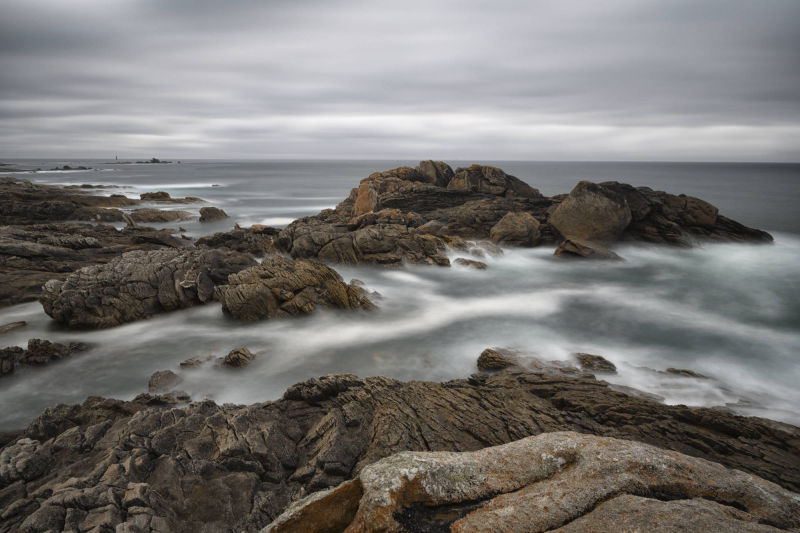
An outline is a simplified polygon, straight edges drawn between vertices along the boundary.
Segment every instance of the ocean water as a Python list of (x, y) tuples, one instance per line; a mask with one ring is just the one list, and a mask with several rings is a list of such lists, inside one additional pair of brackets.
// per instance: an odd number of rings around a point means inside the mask
[[(552, 248), (506, 249), (503, 255), (485, 259), (490, 267), (485, 271), (412, 265), (392, 270), (368, 266), (336, 267), (346, 280), (357, 278), (379, 294), (379, 311), (371, 313), (320, 312), (310, 317), (243, 324), (225, 317), (218, 303), (158, 316), (148, 320), (100, 331), (68, 331), (51, 321), (36, 302), (0, 309), (0, 324), (16, 320), (28, 320), (29, 327), (0, 337), (2, 345), (24, 345), (30, 337), (90, 343), (91, 350), (49, 367), (25, 369), (0, 381), (0, 429), (21, 428), (49, 404), (82, 402), (89, 394), (128, 399), (146, 390), (148, 377), (157, 370), (172, 369), (184, 379), (180, 387), (199, 399), (244, 403), (277, 399), (291, 383), (329, 373), (349, 372), (362, 376), (383, 375), (405, 380), (442, 380), (465, 377), (476, 371), (475, 359), (486, 346), (509, 347), (546, 360), (568, 360), (575, 351), (601, 354), (617, 365), (619, 373), (604, 380), (658, 394), (666, 403), (711, 406), (726, 405), (741, 414), (763, 416), (800, 425), (800, 219), (800, 165), (733, 164), (482, 162), (497, 165), (550, 195), (569, 191), (579, 179), (620, 181), (701, 197), (719, 206), (721, 214), (774, 233), (774, 245), (709, 244), (689, 250), (636, 245), (618, 247), (623, 263), (564, 262), (552, 257)], [(21, 167), (92, 166), (102, 170), (27, 174), (34, 181), (65, 184), (98, 183), (120, 187), (101, 191), (136, 196), (145, 191), (165, 190), (174, 196), (199, 196), (226, 210), (232, 218), (209, 224), (180, 222), (193, 236), (231, 229), (233, 223), (282, 225), (336, 204), (366, 175), (414, 161), (191, 161), (168, 165), (104, 165), (102, 161), (11, 161)], [(191, 356), (219, 356), (243, 344), (259, 355), (246, 369), (231, 370), (209, 365), (198, 369), (180, 370), (179, 362)], [(693, 369), (711, 379), (686, 378), (662, 372), (669, 367)]]

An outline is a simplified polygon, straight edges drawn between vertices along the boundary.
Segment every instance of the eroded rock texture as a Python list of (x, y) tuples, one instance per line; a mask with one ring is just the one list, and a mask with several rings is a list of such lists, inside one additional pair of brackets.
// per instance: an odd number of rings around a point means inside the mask
[(362, 287), (356, 284), (346, 284), (335, 270), (319, 262), (307, 260), (295, 260), (279, 256), (272, 256), (264, 259), (261, 264), (243, 270), (229, 276), (227, 284), (218, 286), (216, 291), (224, 312), (236, 318), (244, 320), (252, 320), (308, 314), (319, 306), (342, 309), (366, 309), (371, 310), (375, 308)]
[(227, 280), (228, 275), (256, 263), (251, 256), (237, 252), (218, 250), (157, 250), (148, 252), (128, 252), (106, 264), (86, 267), (71, 274), (64, 280), (50, 280), (44, 285), (40, 299), (45, 312), (57, 321), (72, 327), (105, 328), (148, 317), (158, 313), (185, 308), (211, 301), (214, 297), (214, 286)]
[[(632, 441), (566, 432), (552, 432), (473, 452), (402, 452), (365, 467), (356, 479), (294, 505), (261, 533), (331, 531), (316, 521), (326, 515), (338, 518), (337, 526), (347, 532), (420, 531), (449, 525), (452, 532), (540, 532), (564, 529), (568, 531), (622, 531), (618, 519), (624, 520), (628, 531), (776, 531), (800, 528), (800, 495), (760, 478), (716, 463)], [(450, 506), (451, 523), (442, 523), (442, 506)], [(341, 509), (349, 510), (348, 516), (336, 516)]]
[[(97, 524), (119, 531), (229, 532), (257, 531), (271, 523), (294, 501), (356, 477), (375, 461), (401, 451), (473, 451), (548, 432), (571, 431), (635, 440), (712, 461), (769, 480), (788, 490), (800, 490), (800, 429), (755, 418), (738, 417), (721, 410), (669, 406), (615, 392), (596, 379), (525, 371), (512, 367), (497, 373), (443, 383), (403, 382), (379, 377), (362, 379), (349, 375), (326, 376), (291, 386), (279, 401), (247, 406), (219, 405), (206, 401), (175, 409), (157, 397), (142, 396), (131, 402), (93, 398), (81, 405), (51, 407), (0, 452), (0, 531), (89, 530)], [(723, 506), (739, 501), (747, 514), (772, 513), (770, 495), (781, 494), (775, 486), (711, 465), (707, 479), (688, 469), (685, 477), (661, 477), (669, 462), (648, 462), (617, 455), (635, 474), (627, 485), (621, 471), (606, 461), (600, 463), (610, 477), (609, 487), (651, 498), (637, 488), (653, 487), (657, 494), (689, 498), (709, 497), (686, 490), (689, 482), (715, 489)], [(563, 473), (591, 467), (591, 454), (570, 456), (552, 444), (549, 485), (552, 491), (561, 490), (555, 468), (558, 456), (565, 460)], [(735, 492), (737, 478), (766, 491), (749, 498), (750, 492)], [(550, 517), (564, 516), (571, 503), (550, 506)], [(597, 493), (586, 488), (577, 501), (596, 502)], [(338, 512), (324, 518), (348, 517), (345, 494)], [(707, 464), (679, 457), (686, 468)], [(791, 519), (774, 512), (775, 525)], [(519, 461), (510, 461), (509, 473), (520, 467)], [(674, 485), (649, 482), (672, 478)]]

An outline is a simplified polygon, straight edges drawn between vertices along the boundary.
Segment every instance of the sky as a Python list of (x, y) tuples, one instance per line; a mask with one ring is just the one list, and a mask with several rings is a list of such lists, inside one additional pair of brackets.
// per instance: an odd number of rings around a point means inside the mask
[(33, 157), (289, 158), (408, 159), (743, 161), (800, 161), (800, 0), (416, 1), (370, 1), (47, 0), (3, 0), (0, 4), (0, 158)]

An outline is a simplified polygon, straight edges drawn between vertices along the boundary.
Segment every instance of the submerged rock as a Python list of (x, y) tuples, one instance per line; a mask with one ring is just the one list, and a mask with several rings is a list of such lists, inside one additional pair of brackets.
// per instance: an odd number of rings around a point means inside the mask
[(185, 308), (214, 300), (214, 286), (225, 281), (229, 275), (256, 263), (250, 256), (236, 252), (216, 250), (159, 250), (148, 252), (129, 252), (104, 265), (87, 267), (69, 275), (64, 281), (50, 280), (44, 286), (40, 301), (46, 313), (56, 320), (71, 327), (104, 328), (145, 318), (158, 313)]
[(152, 374), (148, 382), (148, 391), (150, 392), (163, 393), (171, 391), (184, 380), (181, 377), (169, 370), (161, 370), (163, 371), (158, 371)]
[(619, 255), (605, 247), (594, 242), (584, 241), (573, 239), (565, 239), (559, 246), (554, 253), (555, 256), (565, 258), (575, 258), (601, 260), (619, 261), (624, 260)]
[(487, 264), (483, 262), (470, 259), (462, 258), (456, 258), (454, 261), (455, 264), (466, 267), (478, 270), (484, 270), (488, 268)]
[[(300, 531), (310, 533), (330, 531), (319, 519), (330, 515), (339, 530), (366, 532), (424, 530), (434, 526), (456, 532), (479, 531), (529, 532), (564, 531), (618, 531), (621, 518), (636, 531), (777, 531), (800, 527), (800, 495), (768, 481), (714, 463), (637, 442), (568, 432), (552, 432), (473, 452), (402, 452), (365, 467), (356, 479), (296, 503), (261, 533)], [(445, 524), (439, 517), (442, 506), (449, 506), (452, 518)]]
[(311, 313), (317, 306), (344, 309), (362, 309), (371, 310), (375, 307), (359, 284), (346, 284), (336, 271), (327, 266), (317, 262), (306, 260), (294, 260), (278, 256), (272, 256), (264, 259), (260, 265), (248, 268), (230, 276), (227, 284), (217, 287), (216, 291), (224, 312), (236, 318), (244, 320), (253, 320)]
[(0, 326), (0, 335), (2, 335), (18, 329), (24, 328), (28, 325), (26, 321), (16, 321), (14, 322), (8, 323)]
[(229, 352), (222, 361), (222, 364), (229, 367), (238, 368), (248, 365), (255, 359), (255, 354), (249, 351), (249, 349), (245, 347), (239, 347)]

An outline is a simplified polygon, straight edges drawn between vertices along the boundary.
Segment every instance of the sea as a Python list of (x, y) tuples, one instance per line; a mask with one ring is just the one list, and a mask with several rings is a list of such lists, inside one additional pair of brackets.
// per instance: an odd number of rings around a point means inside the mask
[[(215, 303), (100, 331), (71, 331), (57, 325), (36, 302), (0, 308), (0, 324), (24, 319), (30, 325), (0, 337), (2, 346), (25, 345), (30, 338), (89, 343), (90, 350), (43, 368), (24, 368), (0, 380), (0, 430), (22, 429), (48, 405), (83, 402), (90, 395), (129, 399), (147, 391), (148, 378), (158, 370), (174, 370), (183, 380), (179, 387), (194, 398), (241, 404), (276, 400), (293, 383), (332, 373), (439, 381), (466, 377), (477, 371), (476, 358), (486, 347), (506, 347), (543, 360), (567, 361), (577, 352), (602, 355), (617, 366), (618, 374), (599, 376), (615, 386), (632, 387), (660, 397), (668, 404), (726, 407), (745, 416), (760, 416), (800, 426), (800, 164), (588, 162), (447, 161), (454, 167), (476, 163), (496, 165), (549, 195), (568, 192), (579, 180), (614, 181), (700, 197), (716, 205), (724, 216), (773, 233), (773, 245), (705, 244), (692, 249), (626, 244), (615, 248), (625, 262), (566, 261), (555, 258), (551, 246), (528, 249), (505, 248), (503, 255), (487, 257), (488, 270), (412, 265), (391, 269), (365, 265), (336, 267), (345, 280), (358, 279), (377, 294), (377, 313), (323, 311), (301, 318), (244, 323), (227, 318)], [(62, 185), (99, 184), (114, 186), (96, 192), (137, 197), (143, 192), (166, 191), (173, 196), (201, 196), (208, 204), (151, 207), (189, 210), (196, 214), (203, 205), (223, 208), (231, 218), (202, 225), (196, 220), (178, 223), (192, 238), (254, 223), (283, 227), (295, 219), (335, 206), (368, 174), (404, 165), (415, 166), (417, 161), (184, 160), (167, 164), (113, 164), (113, 160), (70, 160), (3, 160), (13, 166), (42, 171), (9, 174), (37, 182)], [(178, 364), (189, 357), (222, 356), (238, 346), (247, 346), (258, 358), (243, 370), (210, 365), (184, 370)], [(707, 378), (687, 377), (665, 371), (670, 367), (702, 373)], [(93, 167), (87, 171), (49, 171), (62, 165)]]

